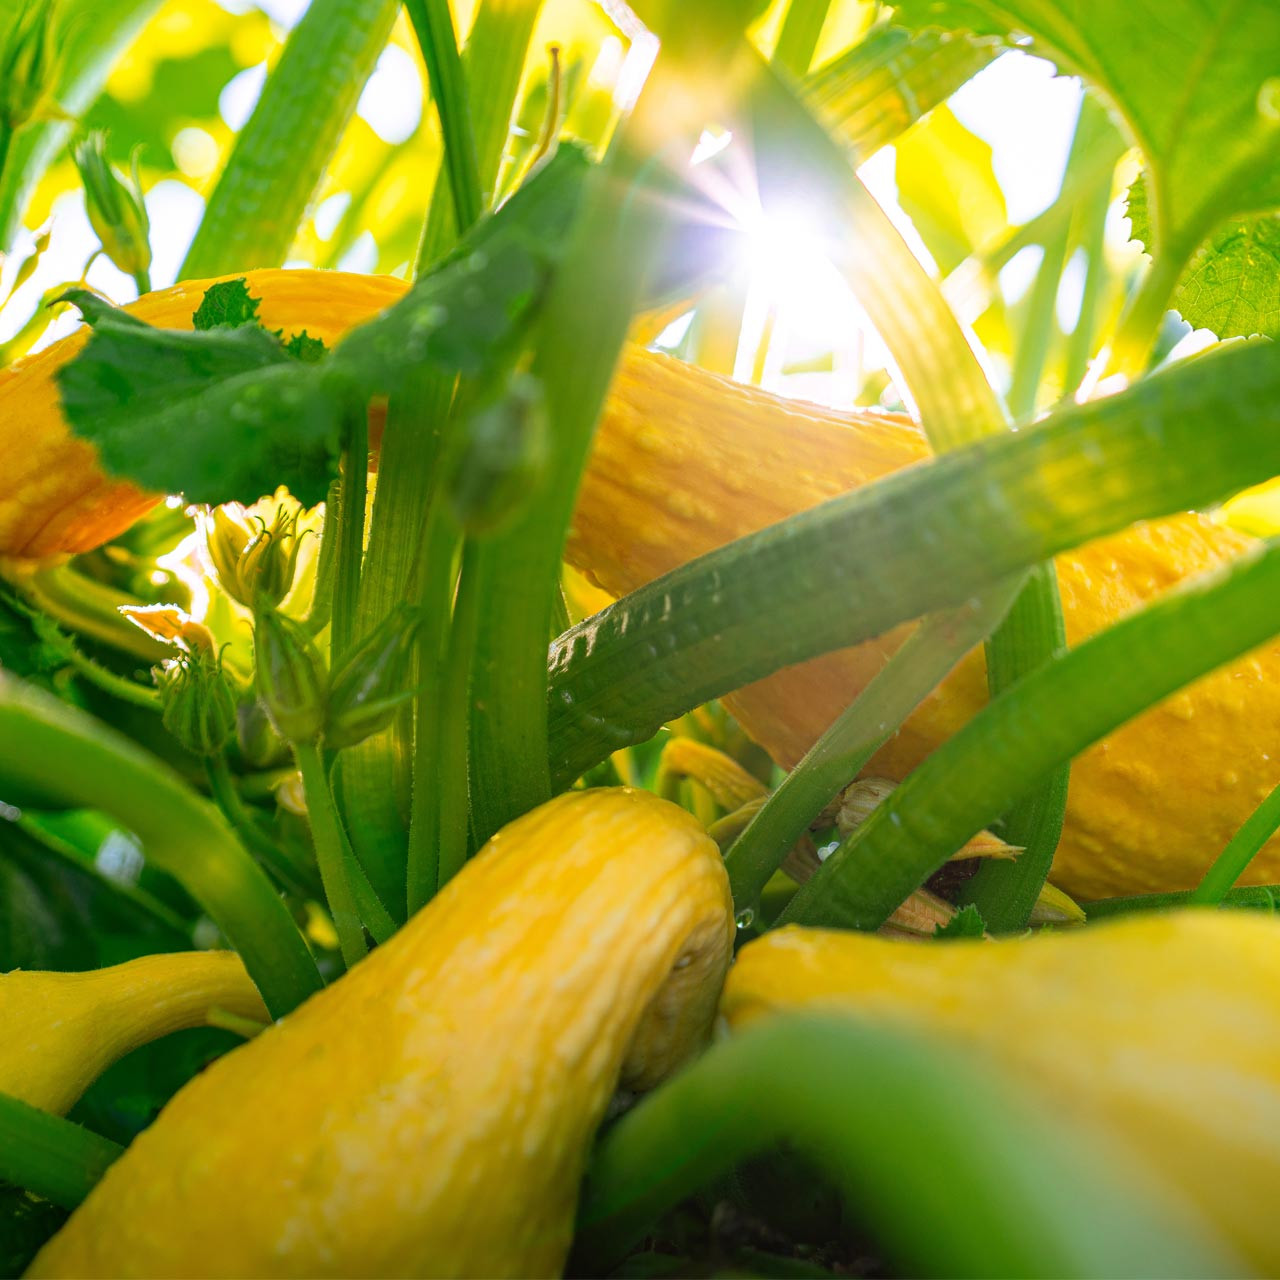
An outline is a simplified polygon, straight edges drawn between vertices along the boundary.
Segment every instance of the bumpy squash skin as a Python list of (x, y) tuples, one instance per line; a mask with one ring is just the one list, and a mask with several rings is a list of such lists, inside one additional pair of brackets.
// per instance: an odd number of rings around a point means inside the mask
[[(61, 415), (55, 374), (88, 340), (83, 328), (64, 340), (0, 372), (0, 558), (40, 561), (87, 551), (124, 532), (158, 500), (127, 482), (110, 480), (100, 469), (95, 448), (71, 435)], [(286, 339), (301, 329), (329, 344), (399, 299), (406, 287), (402, 281), (334, 272), (263, 270), (246, 273), (250, 293), (262, 300), (258, 315), (267, 329), (283, 329)], [(210, 281), (190, 281), (144, 296), (126, 308), (131, 315), (161, 328), (188, 329)]]
[(646, 793), (621, 789), (565, 794), (504, 828), (431, 905), (348, 975), (189, 1083), (113, 1168), (31, 1267), (31, 1276), (536, 1276), (558, 1274), (567, 1248), (586, 1149), (618, 1080), (637, 1088), (654, 1082), (699, 1044), (708, 1032), (732, 944), (733, 913), (719, 851), (689, 814)]
[[(618, 371), (575, 513), (566, 556), (598, 585), (617, 597), (708, 551), (839, 493), (930, 457), (924, 437), (907, 419), (883, 414), (848, 415), (767, 395), (665, 358), (632, 352)], [(1273, 642), (1157, 706), (1082, 754), (1073, 764), (1066, 824), (1052, 872), (1052, 881), (1082, 899), (1191, 887), (1251, 810), (1280, 780), (1280, 737), (1272, 745), (1264, 727), (1280, 723), (1280, 645)], [(1069, 643), (1075, 644), (1193, 574), (1219, 566), (1252, 546), (1254, 540), (1195, 514), (1144, 523), (1056, 559)], [(904, 626), (860, 646), (784, 670), (724, 700), (746, 729), (783, 767), (791, 767), (896, 649), (910, 629)], [(868, 766), (867, 773), (899, 780), (981, 708), (987, 696), (982, 655), (976, 651), (934, 692)], [(1249, 869), (1248, 883), (1280, 881), (1280, 839), (1273, 840)]]
[(186, 952), (149, 956), (96, 971), (77, 973), (14, 970), (0, 976), (0, 1090), (50, 1112), (64, 1114), (101, 1072), (131, 1050), (174, 1031), (207, 1024), (211, 1009), (265, 1023), (271, 1018), (237, 954), (223, 952)]
[[(775, 397), (633, 347), (622, 359), (583, 484), (567, 550), (569, 561), (614, 596), (624, 594), (696, 556), (839, 493), (930, 457), (923, 435), (903, 417), (865, 412), (845, 414)], [(1274, 747), (1258, 728), (1280, 723), (1280, 645), (1272, 643), (1204, 679), (1112, 734), (1074, 761), (1065, 830), (1052, 871), (1052, 881), (1081, 899), (1191, 888), (1233, 832), (1280, 778), (1280, 738)], [(59, 415), (53, 373), (83, 339), (75, 336), (0, 374), (0, 556), (42, 559), (88, 549), (120, 533), (154, 500), (100, 474), (91, 447), (70, 437)], [(1069, 642), (1076, 643), (1192, 574), (1220, 565), (1253, 545), (1251, 539), (1193, 514), (1142, 525), (1057, 558)], [(726, 700), (748, 732), (789, 768), (884, 663), (909, 631), (904, 626), (860, 646), (782, 671)], [(406, 288), (399, 280), (315, 271), (259, 271), (247, 273), (265, 324), (291, 332), (302, 326), (329, 342), (397, 300)], [(900, 780), (983, 704), (987, 691), (981, 655), (974, 653), (922, 706), (869, 765), (869, 773)], [(129, 310), (155, 324), (185, 326), (209, 282), (195, 282), (145, 297)], [(1280, 882), (1279, 837), (1249, 866), (1246, 883)]]
[(1129, 1148), (1183, 1203), (1267, 1276), (1280, 1271), (1280, 1238), (1274, 1228), (1280, 1196), (1280, 924), (1273, 918), (1241, 912), (1183, 911), (1143, 915), (1080, 930), (1000, 942), (960, 941), (925, 948), (858, 933), (785, 928), (743, 947), (726, 983), (720, 1011), (733, 1029), (786, 1009), (841, 1010), (961, 1043), (989, 1056), (992, 1073), (1004, 1072), (1068, 1123)]

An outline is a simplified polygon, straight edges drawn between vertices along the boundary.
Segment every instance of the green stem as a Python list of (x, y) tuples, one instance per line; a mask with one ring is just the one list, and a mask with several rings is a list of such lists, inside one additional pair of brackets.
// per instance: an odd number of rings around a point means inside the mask
[(318, 866), (345, 964), (349, 969), (368, 953), (346, 854), (346, 843), (332, 795), (327, 772), (317, 745), (312, 743), (293, 743), (293, 750), (302, 778)]
[(144, 268), (133, 274), (133, 279), (139, 296), (152, 292), (152, 287), (150, 274), (148, 269)]
[(1042, 245), (1043, 255), (1037, 269), (1018, 341), (1009, 398), (1010, 412), (1016, 421), (1027, 421), (1035, 412), (1037, 396), (1051, 344), (1056, 332), (1056, 303), (1067, 254), (1070, 226), (1065, 220)]
[(785, 922), (874, 929), (965, 840), (991, 823), (1052, 770), (1162, 698), (1270, 638), (1278, 628), (1273, 602), (1280, 587), (1280, 544), (1234, 560), (1228, 570), (1194, 579), (1035, 671), (998, 697), (917, 768), (796, 894), (781, 918)]
[(418, 667), (421, 687), (416, 702), (416, 728), (413, 759), (413, 788), (407, 862), (407, 908), (411, 915), (432, 899), (440, 886), (440, 841), (442, 796), (441, 761), (443, 706), (446, 695), (445, 677), (455, 589), (457, 584), (456, 562), (459, 534), (438, 500), (433, 503), (420, 576), (418, 602), (424, 622), (418, 639)]
[[(12, 143), (15, 131), (5, 120), (0, 119), (0, 186), (3, 185), (6, 175), (5, 171), (8, 163), (12, 147)], [(7, 252), (8, 246), (0, 242), (0, 251)]]
[(331, 667), (335, 668), (346, 655), (357, 636), (356, 630), (365, 526), (369, 450), (367, 416), (362, 407), (349, 416), (336, 527), (333, 533), (338, 545), (335, 574), (330, 645)]
[[(332, 620), (339, 538), (323, 536), (322, 532), (315, 572), (315, 583), (310, 606), (304, 624), (312, 636), (318, 636)], [(338, 514), (341, 504), (341, 478), (335, 478), (330, 484), (326, 494), (325, 505), (326, 520), (331, 513)]]
[[(93, 854), (109, 822), (101, 816), (72, 811), (68, 813), (35, 817), (26, 813), (18, 820), (17, 827), (34, 842), (109, 892), (122, 898), (141, 914), (172, 933), (185, 945), (191, 945), (192, 926), (157, 897), (135, 885), (104, 875), (93, 860)], [(77, 845), (71, 837), (75, 827), (87, 820), (99, 825), (88, 851)]]
[(236, 782), (224, 756), (205, 757), (204, 763), (212, 798), (246, 847), (264, 863), (281, 884), (303, 897), (313, 897), (322, 889), (311, 868), (300, 866), (283, 852), (266, 834), (246, 808), (240, 796)]
[(105, 1172), (125, 1152), (123, 1147), (68, 1120), (36, 1108), (8, 1094), (0, 1093), (0, 1182), (10, 1183), (67, 1209), (74, 1209), (83, 1201)]
[(1015, 584), (991, 591), (981, 600), (952, 611), (927, 617), (791, 772), (727, 852), (726, 861), (735, 907), (752, 906), (791, 848), (825, 806), (859, 773), (875, 752), (927, 694), (941, 682), (956, 663), (998, 625), (1019, 587)]
[(801, 78), (808, 72), (830, 9), (831, 0), (790, 0), (772, 59), (773, 63), (793, 78)]
[(476, 650), (480, 611), (475, 569), (477, 555), (476, 544), (469, 540), (464, 544), (457, 597), (444, 672), (444, 692), (438, 728), (437, 764), (439, 824), (438, 886), (442, 888), (459, 872), (467, 859), (469, 834), (468, 785), (468, 744), (472, 658)]
[[(1194, 905), (1193, 898), (1196, 891), (1182, 891), (1158, 894), (1138, 895), (1101, 900), (1083, 904), (1089, 922), (1137, 912), (1181, 909)], [(1222, 895), (1219, 905), (1224, 908), (1247, 909), (1274, 912), (1280, 909), (1280, 885), (1252, 886), (1230, 889)]]
[(119, 611), (120, 606), (139, 606), (142, 602), (86, 577), (65, 565), (29, 571), (10, 571), (10, 580), (33, 604), (69, 630), (89, 636), (153, 664), (172, 656), (172, 650), (127, 620)]
[[(659, 59), (635, 111), (622, 128), (605, 164), (592, 173), (571, 246), (555, 277), (539, 321), (532, 371), (544, 388), (548, 418), (556, 425), (540, 500), (505, 531), (477, 544), (475, 570), (480, 613), (473, 676), (473, 710), (471, 728), (472, 818), (478, 843), (549, 797), (546, 638), (550, 631), (552, 586), (558, 579), (564, 540), (595, 428), (651, 257), (658, 244), (667, 216), (659, 201), (648, 199), (641, 173), (652, 138), (669, 138), (672, 153), (693, 145), (691, 124), (671, 119), (665, 55)], [(584, 297), (596, 298), (596, 306), (583, 307)]]
[(284, 261), (310, 199), (387, 41), (399, 9), (399, 0), (314, 0), (291, 34), (248, 123), (240, 134), (209, 202), (178, 278), (196, 279), (259, 267), (276, 267)]
[(1111, 272), (1106, 257), (1106, 219), (1111, 200), (1111, 169), (1107, 169), (1104, 181), (1098, 180), (1084, 193), (1076, 207), (1074, 237), (1085, 251), (1087, 262), (1085, 281), (1078, 319), (1067, 346), (1063, 384), (1064, 394), (1072, 394), (1079, 388), (1087, 373), (1098, 331), (1100, 301)]
[(731, 1170), (739, 1161), (784, 1142), (817, 1160), (900, 1274), (1047, 1277), (1168, 1274), (1212, 1276), (1228, 1265), (1134, 1194), (1108, 1166), (1103, 1149), (1087, 1145), (1064, 1123), (1022, 1101), (984, 1061), (941, 1042), (853, 1019), (793, 1014), (770, 1019), (722, 1042), (608, 1128), (593, 1156), (579, 1210), (573, 1274), (607, 1274), (660, 1214)]
[(83, 653), (73, 645), (67, 655), (68, 662), (81, 676), (100, 689), (114, 697), (139, 707), (158, 712), (161, 708), (160, 693), (153, 687), (146, 687), (131, 679), (114, 673)]
[[(1041, 785), (1017, 800), (1003, 818), (1003, 838), (1024, 850), (1015, 860), (985, 859), (976, 874), (961, 888), (961, 901), (975, 904), (990, 932), (1016, 932), (1025, 928), (1050, 869), (1062, 831), (1068, 794), (1070, 765), (1065, 762), (1046, 776)], [(1056, 585), (1056, 571), (1051, 562), (1035, 569), (997, 632), (986, 644), (989, 693), (994, 696), (1016, 684), (1023, 674), (1066, 650), (1065, 628)]]
[[(398, 601), (418, 593), (409, 581), (415, 567), (430, 559), (428, 522), (436, 476), (436, 465), (456, 381), (436, 370), (415, 372), (400, 395), (392, 397), (382, 444), (378, 488), (374, 503), (360, 599), (360, 631), (376, 625)], [(408, 731), (414, 717), (399, 718), (393, 728), (344, 753), (341, 775), (342, 800), (362, 863), (368, 867), (386, 901), (393, 902), (404, 879), (407, 857), (410, 901), (426, 901), (435, 892), (435, 871), (426, 865), (434, 858), (435, 820), (421, 827), (416, 850), (405, 851), (404, 812), (410, 815), (410, 845), (415, 809), (429, 791), (412, 777), (409, 765), (423, 750)], [(486, 197), (494, 188), (530, 38), (541, 0), (482, 0), (462, 58), (467, 75), (476, 76), (486, 91), (462, 109), (473, 132), (478, 177)], [(442, 172), (432, 199), (417, 259), (418, 275), (431, 266), (454, 244), (457, 235), (452, 203), (440, 185), (448, 180)], [(435, 724), (435, 657), (422, 668), (421, 691), (415, 713), (418, 724)], [(444, 601), (443, 625), (447, 625), (450, 600)]]
[(1105, 373), (1119, 374), (1131, 381), (1139, 377), (1145, 371), (1166, 313), (1189, 253), (1183, 254), (1170, 245), (1154, 258), (1128, 300), (1112, 345)]
[(465, 233), (481, 216), (483, 201), (465, 72), (459, 54), (448, 0), (405, 0), (405, 7), (413, 26), (428, 71), (431, 93), (436, 105), (444, 142), (444, 169), (447, 174), (458, 234)]
[(0, 671), (0, 741), (20, 743), (22, 748), (0, 757), (0, 792), (12, 802), (46, 808), (51, 803), (106, 811), (138, 837), (150, 862), (175, 877), (207, 912), (241, 956), (274, 1018), (288, 1013), (322, 985), (314, 961), (283, 902), (216, 809), (187, 786), (163, 764), (117, 732), (35, 688)]
[(1034, 431), (1001, 435), (889, 476), (724, 546), (660, 578), (571, 629), (552, 646), (549, 733), (556, 784), (565, 786), (612, 751), (648, 739), (660, 725), (705, 702), (786, 666), (881, 634), (902, 621), (961, 604), (1000, 579), (1138, 520), (1208, 505), (1280, 471), (1280, 360), (1267, 344), (1229, 344), (1106, 398), (1060, 408)]
[(1228, 843), (1188, 899), (1191, 904), (1215, 906), (1220, 904), (1261, 848), (1280, 826), (1280, 786), (1277, 786), (1258, 806)]

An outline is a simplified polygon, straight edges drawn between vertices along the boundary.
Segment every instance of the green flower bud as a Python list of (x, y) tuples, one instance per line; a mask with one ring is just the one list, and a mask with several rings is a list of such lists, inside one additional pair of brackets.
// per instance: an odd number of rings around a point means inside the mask
[(353, 746), (387, 727), (398, 709), (414, 692), (406, 687), (412, 666), (413, 647), (420, 621), (416, 609), (402, 604), (364, 639), (344, 660), (332, 677), (324, 735), (326, 746), (336, 750)]
[(501, 398), (480, 406), (464, 418), (450, 456), (445, 459), (444, 483), (451, 509), (465, 533), (482, 536), (498, 532), (525, 510), (538, 490), (548, 455), (548, 433), (541, 385), (529, 375), (517, 374), (510, 379)]
[(65, 32), (58, 29), (55, 0), (19, 0), (17, 11), (3, 35), (0, 47), (0, 124), (14, 130), (46, 114), (62, 114), (51, 108), (52, 96), (59, 72), (59, 51), (64, 44)]
[(169, 661), (161, 668), (159, 681), (162, 703), (162, 719), (166, 728), (185, 749), (200, 757), (209, 757), (219, 754), (230, 738), (236, 723), (236, 703), (235, 696), (218, 660), (200, 654)]
[(135, 150), (132, 160), (130, 178), (126, 179), (108, 161), (106, 155), (106, 135), (101, 131), (92, 131), (73, 147), (73, 158), (80, 173), (85, 192), (86, 212), (108, 258), (122, 271), (135, 278), (144, 277), (150, 268), (149, 220), (145, 207), (138, 168), (138, 154)]
[(282, 738), (291, 743), (311, 743), (318, 738), (325, 722), (327, 675), (323, 659), (304, 627), (274, 610), (264, 610), (255, 614), (255, 661), (258, 694), (273, 725)]
[(240, 604), (256, 610), (270, 610), (278, 607), (292, 589), (304, 530), (300, 533), (297, 526), (301, 509), (282, 501), (276, 507), (270, 526), (258, 516), (252, 516), (236, 504), (226, 504), (212, 510), (203, 522), (208, 554), (219, 581), (225, 592)]

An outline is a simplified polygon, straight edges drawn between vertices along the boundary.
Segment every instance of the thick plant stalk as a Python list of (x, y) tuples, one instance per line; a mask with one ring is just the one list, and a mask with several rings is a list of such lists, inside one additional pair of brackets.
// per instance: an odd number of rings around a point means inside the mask
[(785, 921), (876, 929), (899, 902), (942, 863), (956, 844), (989, 824), (1058, 765), (1148, 707), (1276, 634), (1280, 626), (1272, 602), (1280, 584), (1280, 545), (1270, 544), (1228, 567), (1195, 580), (1101, 632), (1035, 672), (997, 698), (922, 764), (829, 859), (791, 901), (782, 917)]
[(314, 0), (291, 35), (251, 117), (236, 142), (226, 166), (209, 199), (205, 214), (179, 274), (185, 279), (282, 264), (328, 160), (357, 105), (361, 91), (387, 41), (399, 9), (398, 0)]
[(1230, 1273), (1270, 1275), (1280, 1266), (1280, 1246), (1273, 1229), (1273, 1206), (1280, 1191), (1280, 1132), (1259, 1119), (1280, 1109), (1280, 1028), (1275, 1012), (1275, 990), (1280, 978), (1280, 921), (1254, 912), (1183, 910), (991, 944), (977, 939), (919, 948), (848, 932), (782, 929), (741, 949), (725, 989), (720, 1011), (734, 1031), (799, 1011), (855, 1017), (869, 1027), (909, 1029), (928, 1037), (938, 1052), (954, 1046), (974, 1053), (983, 1072), (1029, 1092), (1044, 1113), (1064, 1116), (1081, 1139), (1108, 1145), (1133, 1172), (1129, 1185), (1162, 1190), (1182, 1223), (1201, 1230), (1241, 1257)]
[(7, 801), (39, 807), (54, 803), (106, 811), (139, 837), (148, 860), (175, 877), (210, 915), (240, 955), (274, 1018), (288, 1013), (322, 985), (312, 957), (290, 914), (262, 871), (241, 846), (217, 809), (190, 789), (164, 765), (118, 733), (34, 687), (0, 671), (0, 742), (13, 745), (0, 754), (0, 793)]
[(74, 1209), (93, 1188), (106, 1170), (124, 1151), (119, 1145), (78, 1125), (0, 1092), (0, 1179), (68, 1209)]
[[(593, 1159), (579, 1214), (577, 1274), (605, 1274), (660, 1213), (730, 1170), (738, 1161), (782, 1142), (797, 1146), (824, 1168), (903, 1274), (940, 1276), (1077, 1277), (1218, 1274), (1236, 1263), (1175, 1219), (1168, 1206), (1146, 1202), (1109, 1164), (1108, 1155), (1031, 1110), (1003, 1079), (954, 1049), (886, 1027), (810, 1014), (781, 1017), (722, 1042), (674, 1081), (623, 1117), (603, 1138)], [(928, 954), (935, 949), (883, 942), (900, 950)]]

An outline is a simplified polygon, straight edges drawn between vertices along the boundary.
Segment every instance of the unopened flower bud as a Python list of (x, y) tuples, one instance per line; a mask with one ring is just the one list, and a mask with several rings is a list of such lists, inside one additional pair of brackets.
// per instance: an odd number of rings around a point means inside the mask
[(402, 605), (391, 614), (348, 655), (332, 677), (325, 729), (325, 745), (336, 750), (353, 746), (385, 728), (391, 723), (396, 711), (414, 692), (406, 687), (412, 667), (413, 646), (419, 624), (417, 612), (409, 606)]
[(235, 696), (218, 660), (202, 655), (168, 661), (161, 670), (159, 681), (162, 703), (162, 719), (166, 728), (185, 749), (200, 757), (217, 756), (229, 740), (235, 727), (236, 711)]
[(203, 522), (208, 554), (223, 590), (241, 605), (257, 610), (276, 609), (289, 593), (294, 583), (302, 537), (297, 527), (301, 509), (281, 501), (276, 507), (270, 524), (236, 504), (226, 504), (212, 510)]
[(529, 375), (517, 375), (510, 380), (501, 399), (479, 407), (462, 419), (456, 443), (445, 463), (445, 491), (456, 519), (467, 533), (481, 536), (497, 532), (522, 512), (536, 492), (544, 470), (548, 451), (546, 415), (540, 384)]
[(152, 256), (149, 240), (149, 221), (142, 193), (136, 150), (133, 157), (130, 177), (126, 178), (109, 163), (106, 154), (106, 135), (101, 131), (92, 131), (73, 147), (73, 158), (80, 173), (85, 193), (86, 213), (107, 257), (123, 272), (136, 278), (144, 278), (149, 270)]
[(305, 628), (274, 610), (262, 610), (255, 615), (255, 662), (258, 694), (275, 728), (282, 738), (291, 743), (314, 743), (324, 726), (327, 680), (324, 661)]
[(58, 29), (55, 0), (19, 0), (16, 13), (0, 38), (0, 124), (14, 131), (45, 114), (55, 114), (49, 109), (58, 74), (59, 50), (62, 46), (64, 33)]

